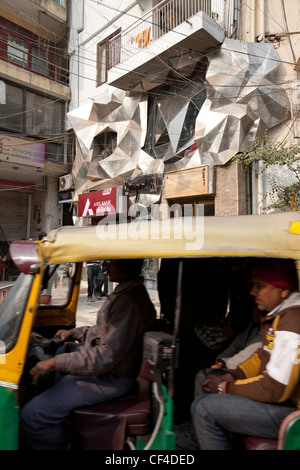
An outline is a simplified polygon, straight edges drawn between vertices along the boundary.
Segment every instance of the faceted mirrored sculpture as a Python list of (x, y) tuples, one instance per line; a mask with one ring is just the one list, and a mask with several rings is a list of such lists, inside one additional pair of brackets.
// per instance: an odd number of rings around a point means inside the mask
[(196, 119), (195, 134), (195, 142), (198, 148), (202, 164), (225, 164), (237, 153), (248, 148), (254, 141), (256, 137), (262, 138), (266, 131), (287, 120), (289, 116), (289, 106), (287, 96), (284, 89), (278, 83), (277, 73), (280, 65), (280, 60), (272, 44), (264, 43), (247, 43), (234, 40), (226, 39), (220, 49), (208, 56), (210, 63), (206, 75), (207, 97)]
[[(139, 195), (139, 204), (147, 206), (159, 200), (163, 186), (164, 173), (209, 165), (224, 165), (235, 155), (254, 143), (255, 137), (262, 137), (266, 131), (287, 120), (289, 116), (289, 102), (284, 88), (279, 85), (278, 72), (281, 63), (272, 43), (247, 43), (227, 38), (221, 47), (207, 54), (208, 66), (203, 58), (188, 53), (181, 62), (174, 60), (168, 75), (157, 70), (143, 77), (144, 85), (140, 91), (124, 91), (105, 84), (100, 87), (98, 97), (67, 114), (77, 138), (78, 149), (73, 169), (75, 184), (75, 201), (79, 194), (94, 188), (102, 189), (115, 186), (122, 186), (148, 175), (155, 175), (156, 189)], [(154, 90), (149, 81), (158, 85)]]

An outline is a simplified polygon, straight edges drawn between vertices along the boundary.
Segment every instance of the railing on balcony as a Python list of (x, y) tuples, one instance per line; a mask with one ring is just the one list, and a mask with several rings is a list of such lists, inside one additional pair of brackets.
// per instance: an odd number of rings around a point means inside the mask
[(53, 45), (25, 30), (21, 30), (14, 25), (0, 19), (0, 59), (13, 64), (21, 68), (63, 84), (68, 85), (69, 79), (68, 64), (68, 60), (63, 53), (64, 49)]
[(144, 16), (130, 27), (111, 38), (109, 45), (109, 69), (124, 61), (139, 51), (146, 48), (150, 44), (164, 35), (202, 10), (215, 21), (219, 22), (223, 16), (224, 4), (224, 0), (166, 0), (161, 2)]

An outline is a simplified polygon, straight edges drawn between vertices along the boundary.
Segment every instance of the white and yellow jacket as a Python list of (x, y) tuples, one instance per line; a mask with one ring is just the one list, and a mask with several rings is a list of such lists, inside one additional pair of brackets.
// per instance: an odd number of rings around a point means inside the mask
[(258, 401), (268, 403), (278, 403), (290, 400), (300, 409), (300, 292), (293, 292), (285, 300), (262, 320), (262, 345), (251, 358), (239, 365), (237, 369), (232, 372), (236, 382), (227, 383), (226, 393), (242, 396)]

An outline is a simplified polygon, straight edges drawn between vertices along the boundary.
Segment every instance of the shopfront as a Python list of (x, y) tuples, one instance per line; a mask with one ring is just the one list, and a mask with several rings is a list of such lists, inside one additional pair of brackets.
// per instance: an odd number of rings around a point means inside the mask
[(45, 144), (18, 138), (8, 134), (0, 134), (0, 153), (1, 171), (0, 186), (1, 190), (0, 211), (1, 228), (9, 241), (16, 239), (26, 239), (38, 236), (43, 229), (43, 211), (44, 195), (43, 191), (44, 181), (41, 171), (44, 166), (45, 152)]

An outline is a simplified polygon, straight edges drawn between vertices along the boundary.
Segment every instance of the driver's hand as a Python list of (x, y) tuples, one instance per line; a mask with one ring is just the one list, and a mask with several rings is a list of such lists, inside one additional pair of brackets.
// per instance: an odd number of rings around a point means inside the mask
[(60, 336), (63, 342), (64, 341), (65, 341), (71, 337), (71, 333), (70, 330), (60, 330), (56, 332), (55, 336)]
[(38, 362), (29, 372), (31, 376), (32, 380), (32, 383), (36, 383), (38, 379), (43, 373), (53, 371), (54, 369), (54, 358), (51, 358), (46, 360)]

